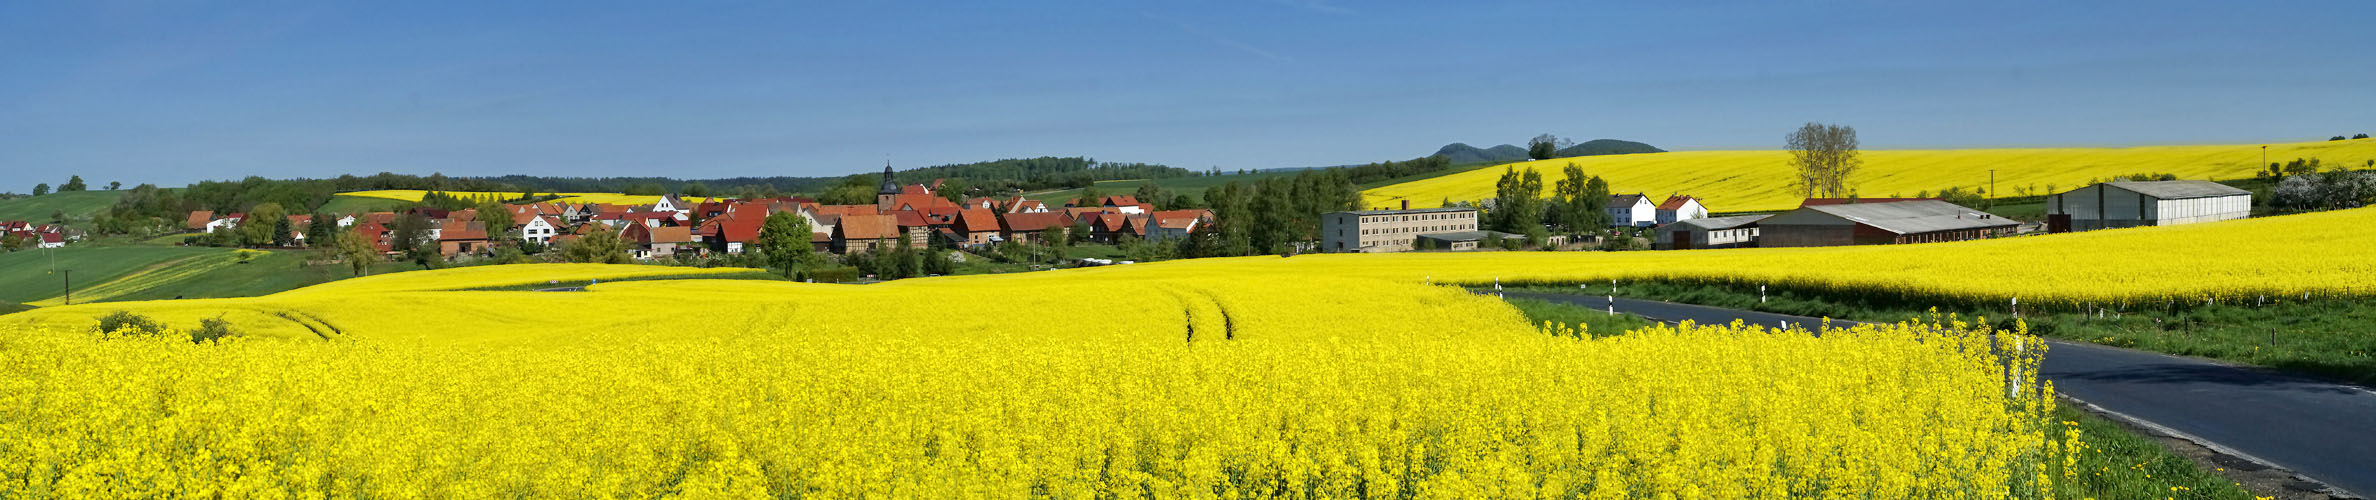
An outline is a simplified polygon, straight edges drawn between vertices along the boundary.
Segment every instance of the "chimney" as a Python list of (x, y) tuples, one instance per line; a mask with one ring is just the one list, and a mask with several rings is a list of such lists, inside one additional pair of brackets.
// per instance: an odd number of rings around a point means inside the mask
[(1409, 210), (1409, 200), (1401, 200), (1401, 206), (1403, 210)]

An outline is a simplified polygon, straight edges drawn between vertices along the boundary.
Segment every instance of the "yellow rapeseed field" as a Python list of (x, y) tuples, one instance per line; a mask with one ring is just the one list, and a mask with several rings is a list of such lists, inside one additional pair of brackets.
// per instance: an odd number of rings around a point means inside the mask
[[(555, 201), (570, 203), (594, 203), (636, 205), (653, 204), (662, 197), (655, 195), (632, 195), (616, 193), (560, 193), (563, 197)], [(375, 190), (338, 193), (342, 195), (411, 201), (420, 201), (428, 192), (423, 190)], [(467, 199), (494, 199), (499, 200), (515, 198), (519, 193), (447, 191), (446, 194)], [(701, 202), (714, 200), (718, 198), (682, 197), (687, 202)]]
[[(2071, 428), (2050, 421), (2050, 392), (2034, 371), (2045, 346), (2032, 337), (1954, 321), (1814, 333), (1698, 324), (1601, 338), (1537, 329), (1500, 301), (1429, 283), (1695, 279), (1972, 298), (2022, 295), (2024, 304), (2238, 298), (2266, 292), (2369, 295), (2375, 210), (2362, 209), (2209, 224), (1912, 246), (1612, 253), (1489, 253), (1249, 257), (849, 285), (661, 278), (748, 270), (554, 264), (463, 268), (368, 277), (253, 298), (73, 305), (0, 316), (0, 497), (391, 496), (1195, 497), (1997, 497), (2036, 498), (2070, 478)], [(206, 345), (175, 336), (104, 338), (90, 330), (98, 317), (118, 309), (151, 316), (178, 330), (223, 317), (243, 336)], [(597, 279), (586, 293), (471, 290)]]
[[(1725, 326), (1664, 327), (1606, 339), (1535, 330), (1499, 301), (1454, 289), (1365, 277), (1172, 265), (916, 280), (861, 286), (722, 280), (608, 281), (583, 292), (438, 291), (563, 280), (679, 274), (686, 269), (631, 266), (529, 265), (430, 271), (351, 280), (261, 298), (60, 307), (25, 313), (32, 320), (0, 327), (0, 471), (0, 496), (161, 497), (879, 497), (1433, 498), (1934, 496), (2033, 497), (2059, 477), (2060, 430), (2048, 421), (2051, 400), (2036, 379), (2036, 339), (1948, 323), (1812, 333)], [(302, 322), (297, 333), (267, 330), (209, 345), (168, 337), (100, 338), (77, 316), (117, 308), (153, 314), (178, 327), (197, 310), (241, 311), (240, 328)]]
[[(2171, 173), (2187, 179), (2229, 179), (2249, 177), (2262, 168), (2260, 144), (2101, 148), (2057, 148), (1933, 150), (1865, 150), (1863, 169), (1850, 179), (1863, 197), (1913, 196), (1957, 186), (1966, 190), (1987, 187), (1992, 169), (2001, 195), (2014, 196), (2028, 188), (2034, 195), (2080, 187), (2092, 180), (2139, 173)], [(1566, 164), (1574, 162), (1588, 174), (1602, 176), (1617, 193), (1646, 193), (1659, 200), (1674, 193), (1700, 197), (1712, 211), (1759, 211), (1794, 209), (1803, 197), (1789, 187), (1794, 175), (1786, 151), (1694, 151), (1555, 159), (1492, 167), (1365, 190), (1365, 204), (1374, 207), (1396, 206), (1406, 199), (1415, 207), (1436, 207), (1445, 200), (1472, 201), (1492, 198), (1495, 182), (1506, 168), (1535, 169), (1555, 181)], [(2320, 158), (2326, 164), (2362, 165), (2376, 157), (2376, 139), (2270, 144), (2266, 155), (2273, 163), (2299, 158)]]

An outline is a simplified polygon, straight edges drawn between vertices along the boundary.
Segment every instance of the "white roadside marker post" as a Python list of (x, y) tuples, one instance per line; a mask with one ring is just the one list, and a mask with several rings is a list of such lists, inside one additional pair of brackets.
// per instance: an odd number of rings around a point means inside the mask
[(1767, 302), (1767, 296), (1766, 285), (1762, 284), (1759, 286), (1760, 294), (1760, 303), (1763, 304)]

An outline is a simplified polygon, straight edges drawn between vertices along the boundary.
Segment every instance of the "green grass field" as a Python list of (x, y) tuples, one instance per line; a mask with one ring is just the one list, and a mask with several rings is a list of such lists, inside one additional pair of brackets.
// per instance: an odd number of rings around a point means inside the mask
[(233, 253), (232, 249), (216, 248), (156, 246), (71, 247), (43, 250), (27, 250), (0, 254), (0, 300), (22, 303), (33, 302), (62, 295), (65, 273), (52, 273), (53, 269), (70, 271), (77, 288), (118, 279), (150, 267), (184, 258)]
[(53, 212), (62, 210), (72, 220), (86, 220), (97, 212), (110, 206), (123, 195), (123, 191), (82, 191), (78, 192), (53, 193), (35, 197), (0, 200), (0, 220), (22, 220), (45, 224), (50, 221)]
[(391, 211), (412, 206), (414, 202), (382, 198), (346, 195), (335, 195), (315, 212), (338, 214), (350, 214), (387, 211)]

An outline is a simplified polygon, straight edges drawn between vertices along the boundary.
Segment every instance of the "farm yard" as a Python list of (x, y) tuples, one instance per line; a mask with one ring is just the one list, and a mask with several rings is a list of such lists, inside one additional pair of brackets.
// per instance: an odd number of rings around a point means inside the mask
[[(1965, 191), (1989, 187), (1993, 169), (1999, 197), (2039, 196), (2127, 174), (2168, 173), (2186, 179), (2249, 179), (2263, 169), (2260, 145), (2192, 145), (2112, 148), (1957, 149), (1953, 150), (1864, 150), (1864, 165), (1857, 174), (1862, 198), (1909, 197), (1956, 187)], [(1776, 211), (1796, 208), (1804, 197), (1787, 185), (1793, 174), (1786, 150), (1760, 151), (1692, 151), (1565, 158), (1511, 164), (1504, 167), (1537, 170), (1552, 176), (1572, 161), (1588, 173), (1606, 179), (1615, 193), (1645, 193), (1662, 198), (1672, 192), (1702, 197), (1712, 209), (1722, 212)], [(1386, 208), (1407, 200), (1413, 207), (1436, 207), (1444, 201), (1476, 201), (1494, 198), (1495, 182), (1504, 169), (1498, 166), (1374, 188), (1364, 191), (1364, 206)], [(2376, 157), (2376, 141), (2355, 140), (2270, 144), (2265, 158), (2274, 163), (2314, 157), (2329, 165), (2362, 165)]]

